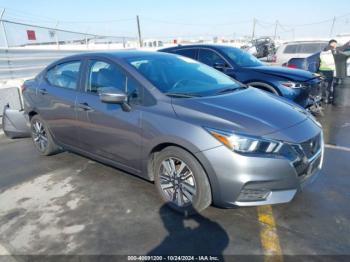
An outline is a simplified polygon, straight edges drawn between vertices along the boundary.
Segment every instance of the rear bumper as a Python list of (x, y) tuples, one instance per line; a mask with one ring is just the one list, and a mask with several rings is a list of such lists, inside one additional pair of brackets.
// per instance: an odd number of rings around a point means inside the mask
[(27, 118), (26, 120), (25, 112), (21, 110), (17, 110), (11, 109), (8, 105), (4, 107), (3, 113), (2, 124), (5, 135), (10, 138), (18, 138), (29, 137), (30, 133)]

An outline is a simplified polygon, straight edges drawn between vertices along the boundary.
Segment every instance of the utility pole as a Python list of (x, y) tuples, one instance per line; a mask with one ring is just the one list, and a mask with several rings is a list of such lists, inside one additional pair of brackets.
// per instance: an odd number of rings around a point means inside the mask
[(274, 36), (274, 40), (275, 42), (277, 35), (277, 31), (279, 22), (277, 19), (275, 23)]
[(255, 33), (256, 25), (256, 20), (257, 19), (253, 18), (253, 24), (252, 37), (252, 41), (255, 37)]
[(57, 21), (55, 27), (55, 34), (56, 46), (58, 50), (59, 48), (59, 44), (58, 33), (57, 29), (59, 25), (59, 21)]
[(89, 44), (88, 39), (88, 32), (90, 28), (89, 26), (88, 26), (85, 33), (85, 41), (86, 49), (88, 49), (88, 42)]
[(5, 28), (3, 21), (3, 16), (5, 12), (5, 8), (4, 8), (1, 13), (0, 16), (0, 21), (4, 36), (5, 48), (8, 48), (9, 47), (8, 42), (8, 41)]
[(141, 47), (144, 45), (142, 44), (141, 31), (139, 18), (138, 14), (136, 17), (137, 21), (138, 36), (138, 38), (140, 47)]
[(329, 37), (331, 37), (333, 34), (334, 26), (336, 21), (336, 17), (334, 17), (332, 23)]

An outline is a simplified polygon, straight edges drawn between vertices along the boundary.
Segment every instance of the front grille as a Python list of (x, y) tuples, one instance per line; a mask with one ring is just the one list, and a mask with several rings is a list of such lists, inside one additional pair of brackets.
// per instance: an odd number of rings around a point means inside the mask
[[(319, 153), (321, 149), (322, 143), (322, 135), (320, 134), (313, 138), (308, 140), (304, 142), (299, 145), (294, 145), (293, 147), (295, 151), (296, 151), (299, 157), (293, 162), (293, 166), (294, 166), (299, 177), (305, 177), (313, 173), (317, 169), (319, 165), (321, 160), (321, 156)], [(316, 155), (319, 154), (318, 156)]]

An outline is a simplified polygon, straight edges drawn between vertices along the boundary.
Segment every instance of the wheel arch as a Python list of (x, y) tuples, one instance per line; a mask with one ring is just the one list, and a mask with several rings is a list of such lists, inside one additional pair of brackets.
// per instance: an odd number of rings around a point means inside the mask
[(28, 112), (29, 121), (30, 120), (31, 120), (32, 117), (36, 115), (38, 115), (38, 113), (34, 110), (32, 110)]
[(147, 179), (151, 181), (154, 181), (153, 160), (157, 153), (166, 148), (171, 146), (178, 147), (184, 150), (190, 154), (196, 159), (203, 169), (208, 179), (211, 190), (212, 200), (214, 196), (214, 190), (217, 186), (217, 181), (215, 175), (211, 171), (210, 167), (207, 166), (206, 163), (202, 162), (198, 154), (201, 151), (189, 142), (183, 141), (174, 141), (170, 140), (165, 142), (160, 142), (153, 145), (146, 155), (144, 161), (143, 168), (142, 168), (147, 175)]
[[(182, 149), (188, 152), (189, 153), (202, 165), (195, 155), (195, 151), (193, 152), (193, 148), (191, 148), (192, 150), (188, 149), (188, 147), (184, 144), (172, 141), (170, 142), (161, 142), (156, 144), (152, 146), (150, 150), (148, 151), (146, 159), (146, 166), (144, 169), (148, 170), (147, 171), (148, 176), (149, 180), (154, 181), (154, 177), (153, 166), (152, 166), (154, 158), (156, 154), (168, 147), (174, 146)], [(203, 166), (202, 166), (204, 170), (205, 170)]]
[(269, 92), (273, 93), (273, 94), (281, 96), (281, 94), (279, 90), (271, 84), (259, 81), (251, 81), (245, 84), (256, 88), (259, 89)]
[(204, 164), (200, 159), (196, 153), (200, 151), (197, 150), (197, 152), (189, 150), (185, 145), (179, 143), (171, 142), (164, 142), (156, 145), (151, 149), (148, 155), (147, 160), (147, 170), (148, 178), (150, 181), (154, 181), (153, 161), (156, 154), (169, 147), (177, 147), (182, 149), (187, 152), (197, 160), (200, 165), (203, 169), (205, 174), (207, 177), (209, 183), (211, 194), (211, 198), (213, 202), (214, 198), (214, 189), (216, 188), (217, 182), (215, 178), (211, 176), (209, 171)]

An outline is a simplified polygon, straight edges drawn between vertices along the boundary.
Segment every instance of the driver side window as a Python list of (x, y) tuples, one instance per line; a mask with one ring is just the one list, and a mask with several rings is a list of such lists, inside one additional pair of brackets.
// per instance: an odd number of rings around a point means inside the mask
[(104, 89), (117, 89), (125, 92), (126, 86), (126, 75), (118, 68), (114, 64), (96, 60), (90, 60), (89, 62), (88, 79), (87, 77), (86, 92), (97, 93), (101, 92)]
[(222, 64), (226, 64), (226, 62), (215, 52), (211, 50), (207, 49), (200, 49), (199, 52), (199, 61), (207, 65), (212, 67), (217, 63)]
[(120, 69), (115, 65), (111, 63), (106, 62), (97, 60), (90, 60), (88, 66), (88, 74), (86, 84), (86, 92), (98, 94), (104, 90), (108, 90), (115, 89), (125, 92), (127, 94), (129, 103), (134, 104), (141, 104), (143, 96), (143, 88), (135, 80), (128, 76)]

